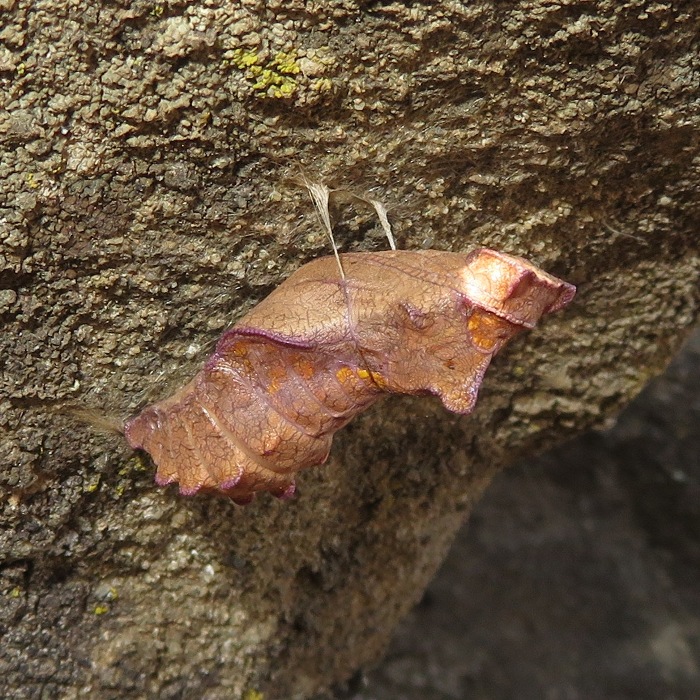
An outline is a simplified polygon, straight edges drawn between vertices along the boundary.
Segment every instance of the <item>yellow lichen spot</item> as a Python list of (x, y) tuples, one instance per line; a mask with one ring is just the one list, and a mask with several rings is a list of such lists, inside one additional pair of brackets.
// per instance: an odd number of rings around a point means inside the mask
[(140, 455), (135, 455), (130, 458), (127, 461), (124, 465), (118, 472), (118, 476), (127, 476), (135, 471), (137, 472), (150, 471), (150, 466), (146, 464), (144, 458)]
[(264, 68), (257, 77), (257, 81), (253, 85), (253, 90), (258, 90), (261, 92), (266, 92), (273, 97), (288, 97), (294, 93), (297, 88), (296, 81), (269, 68)]
[(98, 489), (100, 482), (100, 477), (101, 476), (97, 475), (94, 480), (85, 486), (84, 491), (88, 493), (93, 493)]
[(295, 93), (297, 87), (295, 83), (291, 81), (285, 81), (278, 87), (274, 87), (270, 90), (273, 97), (289, 97)]
[(292, 76), (299, 74), (301, 69), (295, 52), (286, 53), (282, 52), (275, 55), (273, 59), (264, 65), (260, 65), (260, 57), (257, 53), (236, 49), (230, 54), (230, 60), (236, 67), (245, 72), (248, 79), (253, 81), (252, 89), (272, 97), (281, 98), (289, 97), (295, 93), (298, 87), (297, 81)]
[(151, 10), (150, 14), (154, 17), (158, 18), (162, 16), (164, 12), (164, 6), (161, 4), (155, 4)]
[(95, 606), (94, 610), (94, 614), (97, 615), (101, 615), (105, 614), (110, 611), (109, 610), (109, 606), (103, 604), (99, 604)]
[(28, 186), (33, 189), (37, 189), (39, 187), (39, 183), (37, 182), (36, 177), (34, 173), (27, 173), (25, 176), (25, 180)]
[(268, 69), (262, 69), (258, 75), (258, 80), (251, 86), (255, 90), (265, 90), (273, 83), (272, 72)]
[(249, 689), (243, 695), (243, 700), (264, 700), (264, 695), (260, 691)]
[(231, 60), (235, 66), (242, 70), (255, 66), (259, 60), (258, 53), (251, 51), (247, 51), (239, 48), (234, 50), (231, 56)]
[(330, 78), (322, 78), (314, 81), (311, 85), (311, 89), (317, 92), (329, 92), (332, 88), (332, 82)]
[(21, 596), (22, 590), (20, 587), (13, 587), (9, 592), (9, 597), (12, 598), (18, 598)]
[(372, 379), (372, 375), (368, 370), (364, 369), (358, 369), (357, 374), (359, 378), (366, 381)]
[(301, 69), (297, 59), (297, 56), (295, 52), (291, 52), (287, 53), (283, 52), (278, 52), (272, 60), (272, 65), (276, 67), (279, 72), (285, 74), (296, 74), (300, 73)]

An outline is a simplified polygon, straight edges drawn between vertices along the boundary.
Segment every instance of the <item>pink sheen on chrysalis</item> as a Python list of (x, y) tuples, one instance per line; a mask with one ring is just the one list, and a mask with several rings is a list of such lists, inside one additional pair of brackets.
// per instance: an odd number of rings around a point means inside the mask
[(483, 248), (467, 254), (435, 251), (389, 251), (324, 257), (303, 266), (222, 336), (215, 350), (197, 376), (169, 398), (147, 407), (123, 426), (130, 446), (147, 451), (157, 466), (156, 484), (178, 483), (183, 496), (203, 491), (223, 493), (238, 503), (248, 503), (257, 492), (267, 491), (282, 499), (293, 496), (295, 472), (326, 462), (334, 433), (369, 406), (386, 394), (436, 395), (451, 412), (466, 414), (473, 410), (481, 382), (492, 357), (515, 335), (534, 326), (542, 316), (565, 307), (574, 297), (575, 287), (546, 273), (523, 259)]

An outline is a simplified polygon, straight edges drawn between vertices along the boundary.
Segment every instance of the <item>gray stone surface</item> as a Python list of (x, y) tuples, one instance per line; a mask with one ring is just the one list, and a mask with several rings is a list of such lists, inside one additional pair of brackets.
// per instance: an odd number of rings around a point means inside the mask
[(384, 662), (362, 684), (362, 690), (343, 695), (357, 700), (538, 700), (542, 698), (634, 700), (696, 700), (700, 684), (700, 336), (700, 329), (663, 376), (654, 381), (624, 412), (611, 431), (588, 433), (536, 459), (514, 465), (496, 478), (474, 510), (468, 528), (464, 528), (422, 602), (398, 628)]
[[(377, 658), (398, 621), (419, 598), (472, 504), (502, 465), (607, 419), (663, 366), (698, 313), (699, 11), (695, 2), (448, 3), (162, 2), (89, 3), (81, 0), (0, 0), (0, 645), (0, 694), (17, 698), (142, 697), (307, 697)], [(459, 420), (429, 400), (390, 400), (350, 426), (337, 440), (330, 464), (300, 479), (300, 499), (290, 504), (263, 498), (245, 510), (217, 500), (182, 499), (152, 485), (152, 468), (117, 439), (79, 424), (67, 410), (75, 406), (122, 418), (194, 374), (219, 333), (301, 263), (328, 250), (304, 194), (289, 184), (298, 173), (380, 198), (387, 205), (401, 247), (467, 249), (479, 243), (526, 256), (581, 287), (575, 306), (512, 345), (491, 368), (476, 414)], [(371, 212), (340, 208), (338, 236), (345, 248), (358, 250), (385, 245)]]

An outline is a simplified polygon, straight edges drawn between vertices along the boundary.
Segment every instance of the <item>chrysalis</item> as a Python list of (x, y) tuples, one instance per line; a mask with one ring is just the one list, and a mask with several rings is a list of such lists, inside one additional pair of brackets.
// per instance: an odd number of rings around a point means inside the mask
[(437, 395), (449, 411), (464, 414), (472, 411), (482, 379), (493, 355), (519, 331), (533, 328), (540, 317), (568, 305), (575, 293), (575, 287), (547, 274), (521, 258), (482, 248), (468, 254), (434, 251), (389, 251), (324, 257), (303, 266), (222, 336), (213, 354), (192, 381), (170, 397), (148, 407), (125, 424), (125, 434), (130, 446), (148, 451), (157, 466), (156, 482), (161, 485), (178, 482), (181, 494), (189, 495), (201, 491), (221, 492), (240, 504), (249, 502), (257, 491), (268, 491), (281, 498), (293, 494), (295, 472), (325, 462), (335, 432), (385, 394)]

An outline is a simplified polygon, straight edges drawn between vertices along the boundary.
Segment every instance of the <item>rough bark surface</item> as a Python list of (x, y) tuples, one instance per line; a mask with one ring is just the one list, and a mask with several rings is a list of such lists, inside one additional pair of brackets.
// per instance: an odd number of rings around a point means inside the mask
[[(86, 2), (79, 0), (0, 0), (0, 321), (0, 506), (0, 695), (11, 697), (256, 697), (307, 697), (377, 659), (397, 621), (414, 604), (440, 562), (456, 530), (493, 474), (513, 458), (606, 420), (664, 365), (698, 314), (700, 166), (700, 9), (695, 2), (536, 1), (515, 3), (251, 2)], [(263, 498), (243, 510), (218, 499), (184, 499), (152, 485), (152, 469), (119, 440), (80, 426), (65, 410), (72, 404), (124, 417), (193, 376), (219, 333), (302, 263), (328, 250), (305, 195), (287, 184), (298, 173), (375, 197), (387, 204), (401, 247), (464, 250), (481, 244), (523, 256), (580, 287), (575, 305), (510, 346), (490, 369), (475, 415), (459, 420), (429, 400), (392, 400), (371, 411), (339, 434), (329, 466), (300, 478), (300, 497), (291, 504)], [(384, 245), (371, 215), (353, 208), (340, 211), (338, 236), (346, 249), (363, 250)]]

